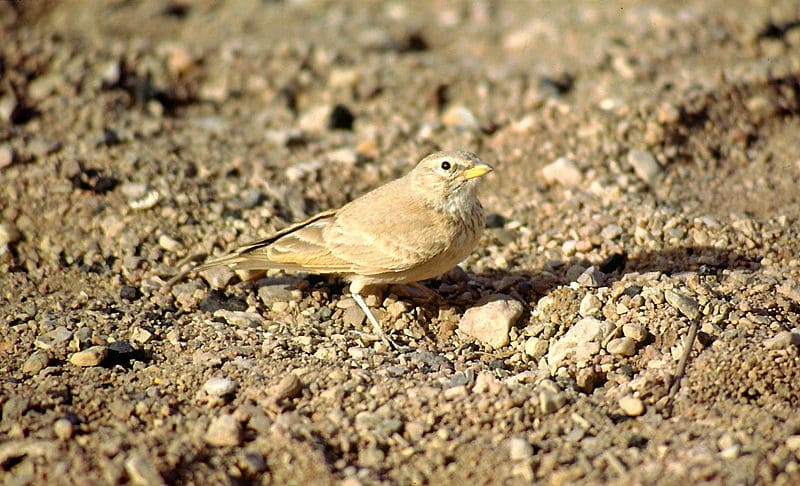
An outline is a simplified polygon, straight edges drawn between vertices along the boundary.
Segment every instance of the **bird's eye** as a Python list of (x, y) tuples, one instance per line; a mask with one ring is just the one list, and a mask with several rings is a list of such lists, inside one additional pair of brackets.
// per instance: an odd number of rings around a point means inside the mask
[(451, 169), (451, 165), (449, 161), (443, 161), (441, 164), (441, 168), (444, 170), (449, 170)]

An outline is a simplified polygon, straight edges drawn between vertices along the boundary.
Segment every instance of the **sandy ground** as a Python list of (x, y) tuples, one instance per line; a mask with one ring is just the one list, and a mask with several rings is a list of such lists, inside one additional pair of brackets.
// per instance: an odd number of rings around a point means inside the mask
[[(800, 190), (800, 6), (794, 1), (535, 2), (177, 1), (41, 1), (0, 2), (0, 483), (271, 484), (800, 484)], [(197, 256), (216, 254), (338, 205), (408, 171), (420, 157), (440, 148), (471, 149), (496, 168), (480, 189), (488, 221), (481, 247), (456, 270), (427, 283), (447, 304), (419, 304), (401, 288), (383, 289), (368, 299), (391, 336), (412, 350), (397, 353), (375, 338), (341, 282), (315, 276), (270, 274), (249, 281), (225, 270), (189, 277), (164, 294), (158, 290)], [(692, 322), (700, 328), (676, 397), (667, 399)], [(475, 314), (483, 329), (470, 332), (464, 314)], [(490, 298), (507, 303), (501, 308), (483, 305)]]

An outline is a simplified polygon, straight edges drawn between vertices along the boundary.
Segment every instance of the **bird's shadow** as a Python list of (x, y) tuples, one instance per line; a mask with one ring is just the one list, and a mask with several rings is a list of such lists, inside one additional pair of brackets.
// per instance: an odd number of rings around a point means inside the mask
[[(567, 285), (576, 280), (575, 268), (587, 268), (594, 266), (599, 272), (599, 281), (596, 286), (610, 286), (627, 275), (657, 272), (668, 276), (691, 272), (702, 276), (719, 275), (725, 270), (735, 270), (756, 271), (761, 267), (760, 258), (744, 255), (731, 250), (704, 246), (672, 247), (662, 250), (629, 254), (624, 252), (612, 253), (600, 261), (593, 261), (583, 258), (572, 258), (566, 261), (548, 262), (548, 269), (524, 270), (505, 270), (493, 269), (471, 274), (471, 279), (480, 282), (499, 282), (495, 287), (499, 293), (512, 293), (526, 304), (531, 304), (560, 286)], [(507, 287), (503, 289), (503, 281)]]
[[(599, 273), (595, 274), (597, 286), (610, 286), (627, 275), (638, 273), (659, 272), (668, 276), (689, 272), (702, 276), (719, 275), (726, 270), (756, 271), (761, 267), (760, 258), (741, 254), (731, 250), (704, 246), (686, 246), (633, 254), (613, 253), (598, 261), (576, 258), (563, 261), (548, 262), (547, 267), (533, 270), (521, 269), (489, 269), (478, 273), (452, 272), (422, 283), (439, 294), (442, 298), (430, 301), (414, 298), (413, 289), (410, 294), (391, 289), (386, 294), (394, 292), (403, 300), (409, 300), (418, 306), (418, 316), (423, 318), (420, 328), (431, 340), (438, 341), (442, 336), (442, 328), (438, 336), (425, 324), (438, 316), (442, 308), (450, 308), (460, 313), (471, 307), (497, 298), (495, 294), (505, 294), (524, 303), (526, 315), (540, 298), (576, 280), (576, 270), (595, 266)], [(301, 278), (293, 277), (264, 278), (250, 281), (251, 291), (257, 292), (260, 287), (267, 285), (284, 285), (288, 288), (300, 289), (305, 296), (316, 290), (322, 290), (330, 296), (343, 295), (346, 291), (346, 284), (330, 277), (310, 274)], [(226, 308), (226, 303), (229, 299), (233, 310), (240, 310), (241, 297), (218, 291), (213, 296), (219, 308)], [(527, 322), (524, 315), (520, 322)]]

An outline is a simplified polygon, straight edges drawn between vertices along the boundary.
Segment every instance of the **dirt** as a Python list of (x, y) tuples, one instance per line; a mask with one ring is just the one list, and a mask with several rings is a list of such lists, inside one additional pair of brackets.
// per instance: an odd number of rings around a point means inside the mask
[[(797, 484), (800, 480), (800, 190), (800, 7), (795, 1), (559, 2), (151, 1), (88, 2), (0, 2), (0, 484), (136, 483), (263, 484), (682, 484)], [(393, 350), (375, 337), (341, 281), (310, 275), (192, 274), (162, 293), (168, 279), (197, 262), (351, 199), (405, 172), (431, 151), (458, 148), (474, 151), (495, 168), (480, 188), (488, 223), (481, 245), (458, 269), (426, 283), (444, 303), (418, 302), (403, 288), (381, 289), (367, 299), (392, 337), (409, 349)], [(518, 300), (525, 310), (512, 316), (481, 315), (509, 344), (495, 348), (458, 326), (468, 308), (479, 312), (487, 299)], [(675, 398), (668, 398), (692, 322), (700, 328)]]

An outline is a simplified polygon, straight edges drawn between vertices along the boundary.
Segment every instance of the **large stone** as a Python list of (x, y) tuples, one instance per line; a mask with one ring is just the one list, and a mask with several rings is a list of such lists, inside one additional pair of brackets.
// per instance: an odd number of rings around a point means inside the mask
[(505, 346), (509, 343), (509, 332), (511, 327), (521, 315), (523, 310), (523, 304), (505, 295), (497, 294), (489, 297), (487, 302), (467, 310), (458, 325), (460, 331), (495, 349)]

